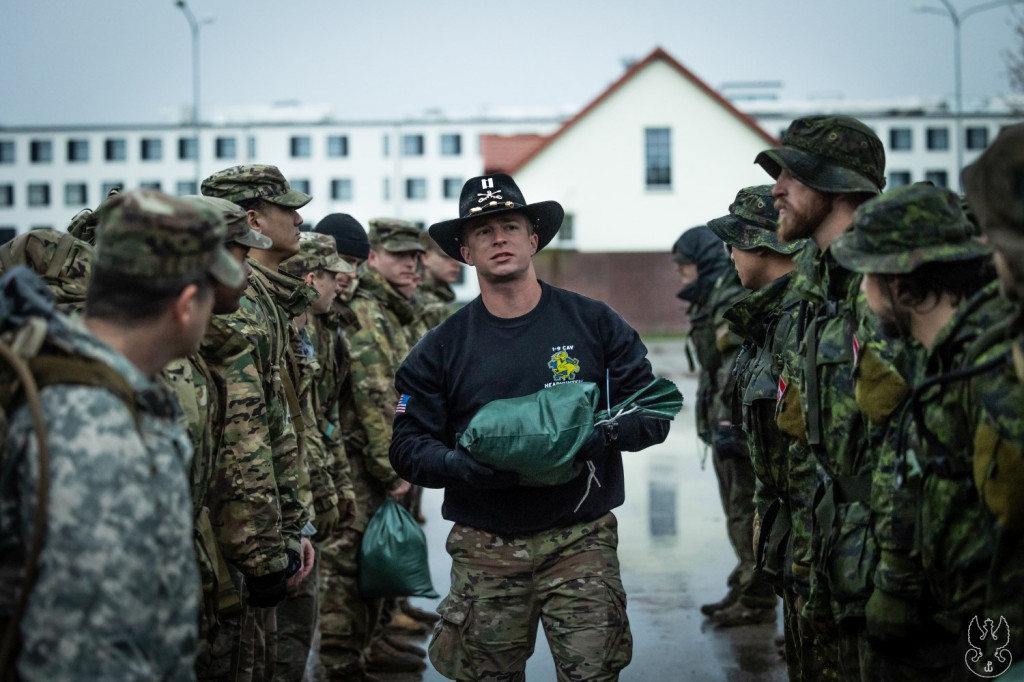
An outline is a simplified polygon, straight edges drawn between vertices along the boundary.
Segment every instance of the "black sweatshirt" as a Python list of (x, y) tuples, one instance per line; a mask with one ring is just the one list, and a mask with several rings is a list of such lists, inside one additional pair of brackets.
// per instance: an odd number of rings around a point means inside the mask
[(606, 304), (542, 283), (542, 296), (537, 306), (523, 317), (507, 319), (490, 315), (479, 296), (422, 338), (409, 355), (396, 375), (396, 387), (401, 397), (394, 424), (390, 455), (392, 466), (403, 479), (427, 487), (445, 487), (443, 518), (479, 529), (506, 535), (527, 534), (595, 519), (624, 502), (621, 450), (636, 451), (663, 441), (668, 434), (668, 421), (633, 415), (621, 419), (616, 445), (583, 454), (594, 462), (600, 487), (594, 484), (578, 512), (574, 510), (586, 493), (589, 467), (567, 484), (547, 487), (516, 486), (502, 489), (478, 489), (447, 475), (442, 458), (451, 449), (477, 410), (492, 400), (524, 396), (566, 381), (591, 381), (601, 388), (600, 408), (605, 408), (606, 367), (610, 372), (611, 406), (625, 399), (654, 380), (646, 349), (636, 332)]

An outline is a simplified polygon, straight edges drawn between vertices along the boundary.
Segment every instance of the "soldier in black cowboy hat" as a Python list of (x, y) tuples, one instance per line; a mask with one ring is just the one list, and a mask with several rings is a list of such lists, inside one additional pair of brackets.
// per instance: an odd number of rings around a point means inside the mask
[(476, 268), (481, 295), (432, 330), (415, 346), (397, 373), (398, 402), (390, 452), (391, 463), (402, 478), (426, 487), (445, 488), (443, 516), (455, 523), (447, 545), (453, 560), (451, 592), (439, 607), (442, 617), (428, 650), (435, 668), (450, 679), (505, 679), (521, 673), (533, 648), (538, 620), (542, 621), (561, 678), (614, 681), (631, 658), (632, 645), (618, 563), (616, 519), (610, 511), (624, 501), (621, 450), (636, 451), (665, 440), (668, 423), (637, 415), (625, 416), (616, 429), (598, 428), (577, 457), (593, 464), (566, 484), (543, 487), (519, 486), (518, 475), (481, 465), (456, 443), (476, 411), (493, 400), (525, 396), (572, 381), (595, 382), (601, 389), (600, 405), (619, 403), (652, 381), (652, 370), (639, 335), (607, 305), (538, 281), (531, 258), (556, 235), (563, 217), (562, 207), (552, 200), (529, 205), (511, 177), (501, 173), (469, 179), (461, 192), (459, 218), (431, 225), (428, 233), (447, 254)]

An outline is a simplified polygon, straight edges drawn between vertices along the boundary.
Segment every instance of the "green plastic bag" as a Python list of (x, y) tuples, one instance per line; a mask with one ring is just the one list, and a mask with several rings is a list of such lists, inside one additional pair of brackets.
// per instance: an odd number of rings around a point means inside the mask
[(478, 461), (499, 470), (514, 471), (520, 475), (520, 484), (528, 486), (549, 486), (567, 483), (580, 473), (581, 465), (575, 462), (575, 454), (594, 430), (594, 417), (599, 397), (599, 387), (590, 381), (554, 386), (526, 396), (493, 401), (480, 408), (459, 440), (459, 444)]
[(427, 555), (426, 538), (420, 526), (406, 509), (388, 497), (369, 521), (361, 543), (359, 563), (359, 588), (362, 595), (368, 598), (399, 596), (410, 596), (435, 598), (439, 596), (432, 586)]

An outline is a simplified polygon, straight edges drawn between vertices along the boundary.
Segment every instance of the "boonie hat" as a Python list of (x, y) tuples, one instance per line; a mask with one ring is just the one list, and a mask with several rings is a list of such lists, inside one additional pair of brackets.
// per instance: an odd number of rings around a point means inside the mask
[(871, 129), (859, 120), (848, 116), (828, 115), (799, 118), (793, 121), (783, 136), (782, 147), (763, 151), (757, 155), (754, 161), (776, 180), (784, 167), (802, 183), (820, 192), (847, 193), (864, 192), (878, 194), (885, 185), (884, 169), (885, 165), (884, 148), (881, 141)]
[(423, 252), (424, 248), (420, 241), (420, 230), (416, 224), (409, 221), (392, 218), (375, 218), (370, 220), (369, 242), (370, 246), (377, 246), (389, 252), (399, 252), (416, 251)]
[(145, 277), (191, 277), (206, 272), (226, 286), (234, 288), (240, 287), (245, 279), (243, 268), (223, 247), (226, 227), (219, 214), (212, 210), (157, 191), (140, 189), (110, 197), (98, 210), (98, 223), (95, 267), (132, 276)]
[(201, 193), (206, 196), (222, 198), (235, 203), (252, 199), (259, 199), (290, 208), (299, 208), (309, 203), (313, 197), (293, 189), (276, 166), (268, 165), (240, 165), (228, 168), (213, 174), (202, 182)]
[(982, 257), (991, 253), (990, 247), (975, 236), (972, 228), (960, 207), (959, 195), (946, 189), (920, 185), (911, 185), (893, 189), (864, 203), (855, 211), (851, 226), (830, 247), (834, 257), (845, 269), (861, 273), (898, 274), (910, 273), (926, 263), (960, 261)]
[(771, 185), (761, 185), (741, 189), (730, 206), (728, 215), (708, 221), (707, 226), (724, 242), (729, 246), (744, 250), (766, 248), (781, 254), (791, 254), (803, 248), (803, 241), (783, 242), (778, 237), (778, 212), (775, 208)]
[(464, 185), (459, 200), (459, 218), (433, 224), (429, 228), (429, 234), (445, 253), (455, 259), (465, 263), (461, 253), (462, 231), (467, 221), (480, 216), (515, 211), (524, 214), (533, 224), (534, 231), (538, 236), (538, 252), (550, 242), (560, 228), (564, 217), (564, 210), (557, 201), (544, 201), (529, 205), (513, 179), (506, 174), (499, 173), (471, 178)]

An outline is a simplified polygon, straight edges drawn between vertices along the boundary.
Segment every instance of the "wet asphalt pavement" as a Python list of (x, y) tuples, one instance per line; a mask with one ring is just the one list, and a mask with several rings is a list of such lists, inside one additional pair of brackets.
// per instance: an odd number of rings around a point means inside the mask
[[(726, 592), (726, 578), (736, 562), (726, 536), (725, 521), (710, 460), (702, 471), (700, 461), (703, 448), (695, 434), (693, 408), (697, 379), (689, 371), (680, 340), (647, 342), (655, 374), (674, 380), (684, 395), (684, 408), (673, 424), (666, 442), (639, 453), (625, 453), (626, 502), (614, 511), (619, 523), (621, 573), (628, 597), (628, 612), (634, 639), (633, 661), (620, 675), (622, 682), (695, 680), (705, 682), (785, 681), (785, 665), (774, 642), (781, 624), (721, 629), (711, 625), (699, 611), (699, 605), (720, 599)], [(443, 596), (448, 591), (450, 560), (443, 547), (451, 524), (440, 517), (442, 490), (426, 490), (422, 500), (434, 588)], [(543, 635), (539, 633), (536, 649), (527, 666), (527, 679), (533, 682), (555, 682), (556, 674)], [(422, 675), (397, 675), (382, 677), (390, 682), (437, 681), (445, 679), (433, 669), (429, 666)], [(439, 600), (411, 599), (412, 604), (432, 611)]]

